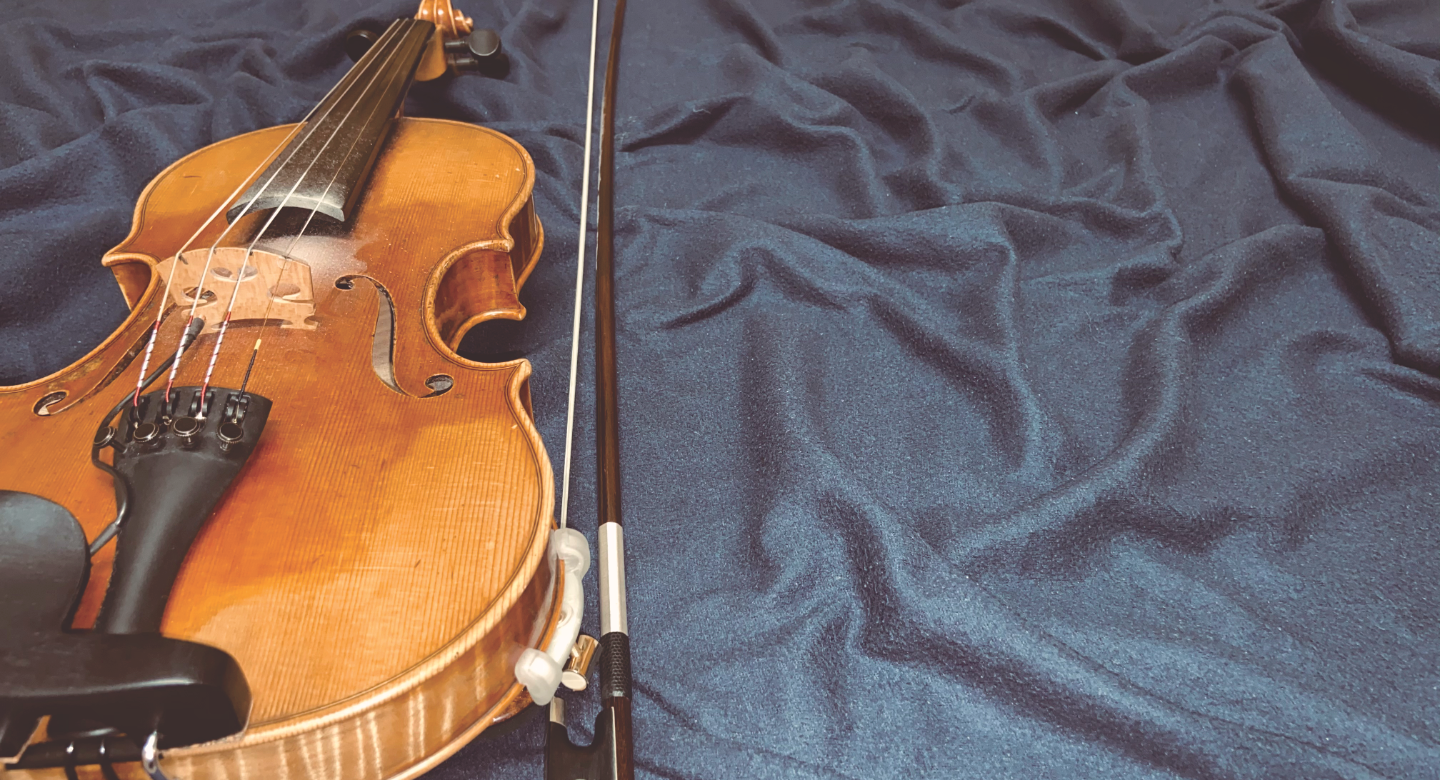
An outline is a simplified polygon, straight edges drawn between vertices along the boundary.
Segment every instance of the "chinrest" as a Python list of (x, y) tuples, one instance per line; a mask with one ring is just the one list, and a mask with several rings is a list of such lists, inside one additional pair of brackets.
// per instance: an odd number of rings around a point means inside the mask
[[(150, 633), (104, 634), (67, 629), (89, 576), (89, 557), (82, 527), (69, 511), (52, 501), (27, 493), (0, 490), (0, 755), (0, 760), (18, 759), (13, 768), (97, 762), (86, 757), (115, 761), (138, 760), (140, 743), (158, 732), (160, 746), (176, 746), (214, 740), (242, 730), (248, 713), (251, 695), (236, 660), (220, 649)], [(50, 716), (49, 742), (26, 747), (43, 716)], [(56, 733), (56, 724), (92, 724), (83, 735)]]

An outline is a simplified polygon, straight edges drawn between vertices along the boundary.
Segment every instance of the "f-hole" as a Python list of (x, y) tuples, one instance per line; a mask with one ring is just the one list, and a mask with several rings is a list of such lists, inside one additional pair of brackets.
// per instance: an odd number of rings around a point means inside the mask
[[(38, 400), (32, 409), (34, 414), (44, 417), (55, 416), (72, 408), (82, 401), (109, 387), (132, 363), (144, 350), (149, 341), (152, 332), (149, 327), (140, 333), (127, 351), (116, 362), (109, 372), (93, 386), (75, 396), (69, 390), (58, 390), (48, 393)], [(167, 307), (162, 317), (162, 322), (168, 323), (172, 314), (176, 311), (176, 307)], [(157, 345), (157, 352), (164, 346)]]
[[(379, 302), (373, 334), (371, 354), (372, 368), (382, 383), (395, 392), (405, 394), (396, 381), (394, 367), (394, 343), (395, 316), (393, 299), (383, 285), (369, 277), (346, 276), (336, 279), (335, 286), (342, 290), (353, 290), (355, 278), (364, 279), (372, 284), (378, 293)], [(436, 397), (444, 394), (453, 388), (454, 378), (446, 374), (435, 374), (426, 379), (426, 386), (432, 391), (421, 397)]]
[(68, 395), (67, 391), (62, 390), (45, 394), (35, 405), (33, 410), (36, 415), (43, 416), (51, 416), (50, 407), (65, 399)]
[(423, 397), (433, 397), (442, 395), (450, 390), (454, 385), (453, 377), (445, 374), (438, 374), (428, 377), (425, 384), (433, 391)]
[(364, 279), (372, 284), (378, 293), (379, 302), (373, 336), (371, 353), (372, 367), (378, 379), (394, 392), (404, 394), (395, 379), (394, 364), (394, 325), (395, 317), (393, 300), (384, 286), (369, 277), (342, 276), (335, 281), (335, 286), (342, 290), (353, 290), (355, 278)]

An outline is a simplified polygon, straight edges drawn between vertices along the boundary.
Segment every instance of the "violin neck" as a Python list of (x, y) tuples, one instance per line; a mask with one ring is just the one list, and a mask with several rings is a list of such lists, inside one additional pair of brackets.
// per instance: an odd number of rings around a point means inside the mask
[(313, 111), (272, 163), (226, 213), (231, 223), (246, 214), (277, 208), (291, 208), (323, 214), (343, 223), (347, 220), (393, 122), (400, 112), (406, 94), (435, 27), (428, 21), (402, 18), (394, 23)]

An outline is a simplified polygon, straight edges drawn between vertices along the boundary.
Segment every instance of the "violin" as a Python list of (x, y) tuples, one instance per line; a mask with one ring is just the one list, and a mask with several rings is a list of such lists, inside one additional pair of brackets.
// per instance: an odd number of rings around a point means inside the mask
[(424, 772), (477, 736), (544, 698), (516, 676), (525, 654), (569, 654), (577, 628), (579, 553), (551, 543), (555, 500), (551, 467), (532, 417), (527, 360), (480, 364), (456, 354), (464, 334), (485, 321), (525, 317), (518, 293), (540, 258), (544, 234), (530, 197), (536, 171), (526, 149), (499, 132), (459, 122), (400, 116), (410, 83), (476, 67), (486, 45), (447, 0), (425, 0), (416, 18), (396, 20), (304, 120), (224, 140), (188, 155), (160, 173), (138, 198), (130, 234), (104, 257), (132, 311), (116, 331), (76, 363), (34, 382), (0, 389), (0, 625), (0, 760), (14, 779), (75, 777), (76, 765), (133, 773), (136, 760), (152, 778), (410, 778)]

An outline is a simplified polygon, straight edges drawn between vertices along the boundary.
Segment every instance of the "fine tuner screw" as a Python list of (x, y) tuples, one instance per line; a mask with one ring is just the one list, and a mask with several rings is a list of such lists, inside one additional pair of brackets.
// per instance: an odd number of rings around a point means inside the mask
[(148, 442), (156, 438), (160, 432), (160, 427), (154, 423), (148, 422), (142, 422), (135, 426), (133, 433), (133, 437), (135, 441), (143, 443)]
[(196, 445), (196, 438), (203, 428), (203, 420), (193, 417), (179, 417), (174, 419), (171, 425), (172, 431), (179, 437), (182, 447), (191, 448)]
[(232, 421), (225, 421), (219, 425), (217, 434), (220, 440), (226, 444), (233, 444), (240, 441), (244, 436), (244, 430), (242, 426)]

